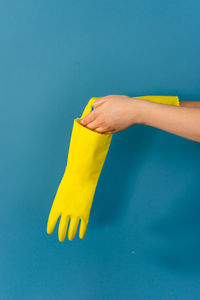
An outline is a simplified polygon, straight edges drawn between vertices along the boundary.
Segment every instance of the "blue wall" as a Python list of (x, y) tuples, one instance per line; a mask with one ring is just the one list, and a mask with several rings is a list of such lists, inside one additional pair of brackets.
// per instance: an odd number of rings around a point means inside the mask
[(0, 2), (0, 92), (1, 108), (0, 113), (1, 149), (0, 270), (0, 300), (7, 300), (103, 299), (128, 300), (195, 300), (200, 298), (200, 188), (199, 184), (200, 162), (200, 144), (146, 126), (135, 126), (114, 136), (96, 191), (85, 240), (58, 242), (57, 227), (52, 236), (46, 235), (46, 224), (51, 205), (65, 168), (68, 148), (74, 118), (79, 117), (89, 99), (110, 94), (123, 94), (131, 96), (152, 95), (177, 95), (182, 100), (200, 100), (200, 76), (199, 1), (158, 1), (154, 0), (114, 1), (105, 0), (97, 1), (62, 1), (23, 0), (15, 1), (5, 0)]

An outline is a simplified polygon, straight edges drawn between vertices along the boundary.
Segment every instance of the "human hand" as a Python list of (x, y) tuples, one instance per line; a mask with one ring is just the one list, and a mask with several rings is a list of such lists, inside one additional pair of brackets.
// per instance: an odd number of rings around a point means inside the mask
[(94, 110), (90, 112), (87, 116), (80, 121), (80, 124), (96, 132), (105, 133), (115, 133), (126, 129), (137, 123), (139, 123), (139, 119), (138, 106), (137, 104), (140, 100), (124, 95), (109, 95), (96, 100), (93, 105)]

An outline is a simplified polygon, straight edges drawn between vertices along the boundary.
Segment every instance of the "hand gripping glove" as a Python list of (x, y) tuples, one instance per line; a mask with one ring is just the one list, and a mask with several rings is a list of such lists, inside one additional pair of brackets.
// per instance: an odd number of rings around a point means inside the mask
[[(94, 101), (102, 97), (94, 97), (96, 98), (91, 98), (84, 110), (81, 118), (74, 119), (73, 127), (71, 137), (68, 154), (67, 165), (52, 205), (48, 220), (47, 229), (48, 234), (52, 233), (59, 217), (60, 219), (58, 233), (59, 241), (65, 241), (68, 224), (70, 219), (68, 231), (68, 239), (71, 240), (75, 237), (79, 222), (80, 220), (79, 237), (82, 239), (85, 235), (89, 218), (91, 208), (98, 180), (112, 139), (112, 134), (97, 133), (79, 124), (79, 121), (91, 112)], [(179, 101), (177, 96), (141, 96), (136, 98), (154, 102), (179, 106)]]

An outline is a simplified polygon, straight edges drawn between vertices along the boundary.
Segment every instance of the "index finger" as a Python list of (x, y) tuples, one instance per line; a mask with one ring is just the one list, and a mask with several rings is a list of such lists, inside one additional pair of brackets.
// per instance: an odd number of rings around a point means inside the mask
[(81, 126), (82, 125), (86, 125), (89, 124), (89, 123), (94, 121), (95, 119), (95, 114), (96, 114), (94, 110), (92, 111), (86, 116), (81, 120), (80, 121)]

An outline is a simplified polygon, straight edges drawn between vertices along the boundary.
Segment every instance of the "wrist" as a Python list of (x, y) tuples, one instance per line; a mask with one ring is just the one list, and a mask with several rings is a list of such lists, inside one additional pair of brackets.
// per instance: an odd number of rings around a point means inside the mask
[(133, 124), (136, 124), (145, 125), (147, 120), (147, 113), (148, 105), (150, 104), (149, 101), (141, 99), (133, 98), (133, 106), (132, 104), (133, 113), (134, 117)]

